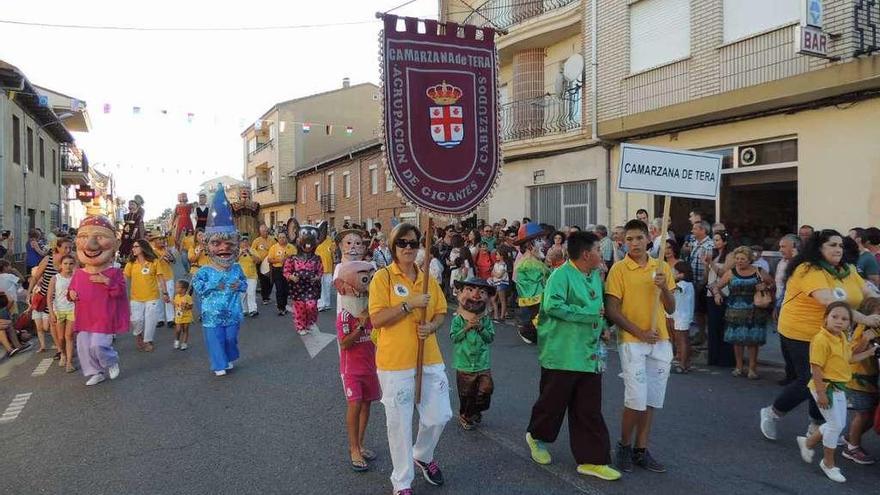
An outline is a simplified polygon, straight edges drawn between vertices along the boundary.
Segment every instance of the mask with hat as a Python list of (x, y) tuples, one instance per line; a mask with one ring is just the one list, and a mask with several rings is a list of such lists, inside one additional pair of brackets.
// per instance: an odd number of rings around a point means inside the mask
[(117, 238), (115, 228), (107, 217), (96, 215), (90, 215), (80, 222), (75, 241), (78, 261), (91, 273), (97, 273), (109, 267), (112, 263), (120, 242)]
[(208, 248), (208, 254), (214, 264), (224, 269), (230, 268), (238, 259), (240, 236), (233, 222), (230, 208), (222, 183), (218, 183), (217, 191), (212, 198), (211, 211), (205, 231), (205, 241)]
[(483, 279), (475, 277), (470, 277), (464, 281), (454, 280), (454, 285), (458, 292), (457, 298), (459, 303), (459, 311), (464, 317), (469, 318), (475, 316), (479, 317), (485, 313), (489, 299), (495, 295), (496, 289)]
[(356, 316), (363, 314), (367, 310), (369, 301), (368, 294), (369, 286), (375, 272), (375, 267), (372, 263), (364, 261), (349, 261), (341, 264), (337, 275), (333, 282), (336, 289), (340, 295), (341, 304), (343, 309)]

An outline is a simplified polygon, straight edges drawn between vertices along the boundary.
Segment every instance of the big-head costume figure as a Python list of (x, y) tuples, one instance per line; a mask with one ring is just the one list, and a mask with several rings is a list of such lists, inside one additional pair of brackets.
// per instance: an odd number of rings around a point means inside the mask
[(205, 231), (210, 264), (200, 267), (192, 279), (192, 287), (201, 300), (201, 309), (205, 340), (211, 363), (211, 370), (218, 376), (223, 376), (232, 368), (235, 360), (239, 358), (238, 339), (239, 328), (242, 319), (241, 296), (247, 289), (247, 280), (237, 261), (239, 250), (239, 234), (233, 224), (230, 207), (221, 183), (212, 200), (212, 212)]
[(249, 239), (255, 239), (259, 234), (259, 218), (260, 204), (251, 199), (251, 188), (247, 185), (240, 185), (237, 190), (238, 200), (232, 203), (232, 213), (235, 225), (241, 235), (247, 234)]
[(144, 215), (143, 205), (145, 200), (139, 195), (135, 195), (133, 199), (128, 203), (129, 212), (124, 215), (124, 223), (119, 252), (123, 259), (127, 259), (131, 253), (131, 247), (135, 240), (144, 239), (146, 235), (146, 232), (143, 219)]
[(284, 264), (283, 270), (284, 278), (289, 281), (290, 293), (293, 300), (293, 318), (295, 328), (298, 334), (304, 335), (310, 331), (317, 330), (317, 318), (318, 312), (317, 305), (321, 292), (321, 280), (323, 273), (323, 265), (320, 258), (315, 252), (316, 248), (327, 237), (327, 223), (322, 221), (318, 226), (306, 225), (300, 226), (296, 219), (291, 218), (287, 225), (288, 235), (292, 236), (295, 232), (298, 251), (296, 255), (287, 259)]
[(549, 232), (533, 221), (525, 224), (518, 234), (518, 238), (514, 241), (514, 245), (519, 247), (523, 255), (515, 268), (515, 274), (518, 304), (521, 309), (521, 320), (518, 332), (522, 340), (529, 344), (537, 344), (537, 331), (535, 325), (535, 319), (538, 314), (549, 270), (543, 260), (544, 256), (545, 238)]
[(494, 339), (495, 329), (492, 321), (486, 312), (489, 299), (495, 295), (496, 289), (484, 280), (473, 276), (463, 281), (455, 281), (459, 306), (452, 320), (450, 334), (454, 349), (454, 366), (456, 370), (458, 391), (460, 402), (459, 422), (463, 429), (470, 430), (481, 421), (483, 412), (488, 410), (494, 386), (490, 368), (490, 344)]
[[(366, 244), (365, 240), (367, 236), (365, 232), (359, 229), (354, 229), (347, 227), (338, 232), (335, 238), (336, 245), (340, 255), (340, 263), (334, 267), (333, 280), (333, 284), (338, 285), (336, 281), (339, 277), (339, 274), (342, 264), (351, 261), (360, 261), (364, 259), (366, 248)], [(336, 304), (337, 316), (342, 310), (342, 298), (337, 285), (337, 305)]]
[(80, 223), (75, 241), (77, 256), (82, 267), (75, 271), (69, 287), (69, 299), (74, 301), (76, 318), (74, 322), (74, 330), (77, 334), (77, 349), (83, 374), (88, 377), (87, 385), (94, 385), (103, 381), (108, 377), (114, 380), (119, 374), (118, 354), (112, 346), (114, 334), (124, 333), (129, 330), (130, 310), (126, 292), (126, 286), (122, 270), (112, 266), (120, 242), (117, 238), (115, 229), (110, 221), (104, 216), (89, 216)]
[(191, 217), (192, 213), (192, 206), (188, 201), (188, 197), (186, 193), (178, 193), (178, 203), (175, 208), (174, 219), (172, 225), (172, 230), (174, 235), (175, 245), (180, 250), (180, 241), (184, 234), (193, 230), (193, 225)]
[[(207, 203), (207, 194), (202, 192), (198, 196), (198, 203), (195, 207), (196, 221), (196, 230), (202, 230), (206, 228), (208, 221), (210, 208)], [(225, 191), (224, 193), (224, 199), (225, 197)]]

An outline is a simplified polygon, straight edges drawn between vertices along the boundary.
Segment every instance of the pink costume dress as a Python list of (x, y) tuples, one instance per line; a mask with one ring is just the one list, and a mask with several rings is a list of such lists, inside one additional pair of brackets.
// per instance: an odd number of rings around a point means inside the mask
[(296, 331), (305, 331), (316, 323), (318, 314), (317, 303), (321, 293), (321, 279), (323, 275), (323, 265), (320, 257), (313, 253), (303, 254), (288, 258), (284, 263), (283, 272), (286, 279), (295, 272), (299, 277), (299, 281), (290, 281), (290, 291), (293, 301), (293, 315)]
[(75, 310), (76, 317), (73, 328), (77, 335), (76, 339), (77, 351), (84, 376), (90, 376), (104, 372), (111, 366), (118, 362), (118, 355), (112, 345), (114, 334), (129, 332), (130, 311), (122, 269), (111, 267), (100, 272), (110, 279), (108, 284), (97, 283), (90, 280), (91, 274), (80, 268), (75, 271), (68, 289), (76, 293)]

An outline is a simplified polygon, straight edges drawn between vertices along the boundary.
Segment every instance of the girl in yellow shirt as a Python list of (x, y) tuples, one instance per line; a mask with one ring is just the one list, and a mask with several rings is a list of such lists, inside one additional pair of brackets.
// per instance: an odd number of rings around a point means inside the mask
[[(877, 349), (880, 349), (874, 341), (880, 333), (877, 328), (868, 328), (864, 325), (858, 325), (853, 334), (851, 344), (852, 354), (860, 354), (870, 349), (875, 349), (875, 354), (851, 364), (852, 378), (846, 387), (846, 392), (848, 407), (853, 413), (846, 440), (846, 446), (842, 452), (842, 456), (858, 464), (873, 464), (877, 460), (861, 447), (861, 439), (864, 433), (871, 427), (875, 410), (878, 404), (878, 370)], [(859, 311), (865, 315), (880, 314), (880, 298), (873, 297), (865, 299)]]
[(153, 342), (161, 304), (169, 301), (164, 278), (160, 270), (156, 255), (148, 241), (139, 238), (133, 244), (130, 258), (124, 269), (124, 274), (130, 286), (130, 306), (131, 314), (130, 319), (132, 332), (136, 337), (136, 342), (138, 350), (149, 352), (154, 350)]
[(852, 329), (853, 311), (845, 301), (834, 301), (826, 307), (823, 326), (813, 338), (810, 344), (809, 358), (812, 376), (808, 386), (826, 422), (807, 437), (798, 435), (797, 440), (802, 458), (806, 463), (812, 463), (814, 454), (813, 450), (821, 441), (824, 448), (824, 456), (819, 466), (829, 479), (841, 483), (846, 481), (839, 468), (835, 466), (835, 453), (839, 436), (846, 424), (847, 412), (847, 404), (845, 392), (846, 383), (852, 379), (851, 364), (874, 354), (872, 349), (853, 356), (847, 334)]
[(178, 280), (175, 286), (174, 307), (175, 314), (174, 318), (175, 328), (175, 334), (174, 349), (185, 350), (188, 348), (189, 325), (193, 322), (192, 310), (193, 306), (193, 300), (191, 295), (189, 295), (189, 288), (190, 284), (185, 280)]

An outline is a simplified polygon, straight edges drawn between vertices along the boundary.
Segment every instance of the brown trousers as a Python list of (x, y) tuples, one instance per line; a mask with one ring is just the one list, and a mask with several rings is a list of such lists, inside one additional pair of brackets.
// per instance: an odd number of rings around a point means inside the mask
[(588, 464), (603, 465), (610, 464), (610, 443), (608, 431), (602, 415), (602, 374), (548, 369), (541, 367), (541, 374), (539, 398), (533, 407), (530, 422), (527, 431), (536, 439), (550, 444), (556, 440), (567, 410), (568, 415), (570, 447), (577, 464)]
[(489, 409), (494, 386), (490, 370), (471, 373), (460, 371), (456, 371), (458, 392), (460, 405), (459, 409), (460, 415), (470, 421), (478, 414)]

